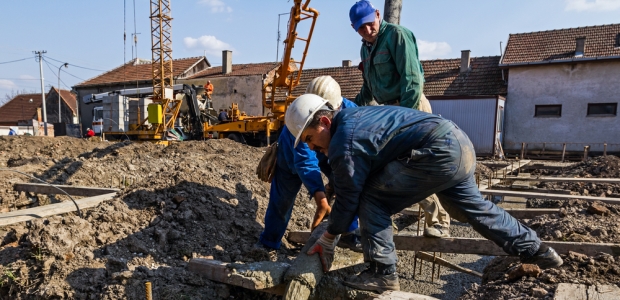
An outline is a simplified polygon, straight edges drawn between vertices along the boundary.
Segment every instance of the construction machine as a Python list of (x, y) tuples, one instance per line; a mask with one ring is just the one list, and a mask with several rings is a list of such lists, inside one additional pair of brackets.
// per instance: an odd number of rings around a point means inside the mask
[[(239, 142), (248, 142), (260, 146), (270, 143), (277, 138), (277, 134), (284, 123), (284, 115), (289, 104), (297, 97), (292, 95), (293, 90), (299, 83), (314, 28), (319, 11), (309, 7), (310, 0), (294, 0), (294, 4), (291, 9), (284, 49), (281, 63), (277, 68), (273, 79), (265, 83), (262, 89), (262, 105), (271, 111), (265, 116), (248, 116), (239, 111), (237, 103), (233, 103), (229, 110), (230, 120), (212, 125), (204, 123), (204, 138), (229, 138)], [(305, 44), (301, 60), (297, 61), (291, 57), (297, 39)], [(299, 37), (297, 30), (299, 23), (305, 20), (311, 20), (306, 38)]]

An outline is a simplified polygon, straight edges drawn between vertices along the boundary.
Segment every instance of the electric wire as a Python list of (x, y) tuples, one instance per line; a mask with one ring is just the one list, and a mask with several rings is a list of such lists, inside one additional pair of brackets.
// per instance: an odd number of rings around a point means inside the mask
[(4, 62), (0, 62), (0, 64), (6, 64), (16, 62), (25, 60), (33, 58), (31, 57), (27, 57), (29, 58), (25, 58), (11, 61)]
[[(62, 72), (75, 78), (79, 79), (83, 81), (87, 81), (85, 79), (78, 77), (68, 72), (63, 69), (61, 69)], [(50, 64), (58, 69), (58, 66), (55, 66), (55, 65), (51, 63), (46, 61), (45, 56), (43, 59), (46, 63), (50, 63)]]
[(71, 89), (63, 80), (58, 78), (58, 76), (52, 68), (51, 66), (54, 66), (45, 59), (43, 59), (43, 60), (51, 71), (52, 71), (52, 73), (56, 78), (57, 80), (61, 80), (60, 81), (67, 89), (71, 90)]
[[(104, 72), (105, 70), (94, 69), (80, 66), (73, 64), (69, 64), (73, 67), (95, 71), (97, 71)], [(62, 63), (64, 64), (65, 62), (52, 58), (46, 55), (45, 57), (57, 62)]]
[(20, 171), (8, 169), (9, 168), (0, 168), (0, 171), (6, 171), (18, 173), (48, 185), (60, 191), (64, 194), (69, 197), (74, 204), (77, 210), (77, 212), (80, 218), (84, 218), (79, 207), (74, 198), (72, 197), (62, 189), (45, 181)]

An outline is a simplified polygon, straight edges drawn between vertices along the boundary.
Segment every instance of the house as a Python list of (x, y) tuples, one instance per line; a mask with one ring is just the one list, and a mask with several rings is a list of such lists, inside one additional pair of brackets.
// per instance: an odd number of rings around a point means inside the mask
[(279, 63), (272, 62), (241, 64), (232, 64), (232, 51), (224, 50), (222, 57), (222, 66), (218, 66), (202, 70), (191, 76), (176, 81), (176, 83), (192, 84), (203, 87), (210, 80), (214, 87), (212, 95), (212, 103), (213, 107), (217, 112), (221, 109), (227, 109), (234, 103), (238, 104), (239, 110), (251, 116), (262, 116), (266, 113), (262, 103), (262, 91), (264, 83), (272, 80)]
[(620, 151), (620, 117), (618, 117), (618, 104), (620, 97), (620, 24), (603, 25), (515, 34), (510, 35), (499, 67), (510, 73), (507, 96), (504, 146), (507, 150), (518, 151), (527, 143), (527, 149), (561, 150), (566, 142), (566, 151), (583, 151), (584, 146), (591, 146), (591, 151), (602, 151), (605, 143), (609, 143), (610, 150)]
[[(47, 123), (54, 123), (77, 124), (77, 105), (76, 98), (75, 94), (71, 93), (70, 91), (61, 89), (59, 94), (58, 88), (52, 87), (46, 95), (46, 107)], [(59, 123), (58, 117), (59, 103), (59, 99), (62, 100), (60, 105), (61, 109), (61, 120)], [(60, 93), (60, 98), (58, 96)]]
[[(470, 57), (470, 50), (464, 50), (460, 59), (425, 60), (421, 61), (425, 74), (424, 92), (431, 103), (434, 113), (452, 120), (468, 134), (478, 155), (493, 155), (499, 148), (498, 143), (502, 138), (503, 115), (506, 93), (506, 85), (501, 71), (498, 66), (500, 56), (485, 57)], [(351, 67), (351, 61), (345, 60), (342, 67), (311, 69), (303, 69), (299, 85), (293, 90), (293, 95), (300, 95), (304, 93), (307, 85), (315, 77), (326, 75), (330, 75), (340, 84), (342, 96), (353, 101), (360, 90), (363, 83), (362, 73), (356, 67)]]
[[(72, 88), (76, 91), (79, 105), (79, 112), (82, 126), (82, 130), (92, 126), (93, 114), (93, 109), (102, 103), (94, 103), (90, 101), (90, 95), (95, 94), (133, 88), (152, 87), (152, 79), (153, 77), (151, 61), (137, 58), (114, 69), (80, 83)], [(173, 76), (175, 83), (178, 79), (189, 77), (211, 66), (206, 57), (191, 57), (173, 60)]]
[(38, 118), (38, 111), (42, 106), (42, 97), (40, 92), (36, 94), (21, 94), (16, 96), (2, 106), (0, 106), (0, 126), (25, 126), (32, 125), (32, 120)]

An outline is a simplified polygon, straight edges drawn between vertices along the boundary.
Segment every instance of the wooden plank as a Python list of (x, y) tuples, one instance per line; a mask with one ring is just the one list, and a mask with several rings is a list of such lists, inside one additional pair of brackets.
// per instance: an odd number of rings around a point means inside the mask
[(620, 178), (579, 178), (557, 177), (526, 177), (508, 176), (504, 179), (510, 180), (529, 181), (552, 182), (576, 182), (599, 183), (603, 183), (616, 184), (620, 183)]
[(613, 300), (620, 299), (620, 288), (614, 285), (597, 285), (587, 286), (583, 284), (560, 283), (556, 289), (553, 300), (589, 300), (593, 299), (600, 300)]
[(616, 204), (620, 204), (620, 198), (597, 197), (591, 196), (569, 195), (554, 194), (550, 194), (530, 192), (513, 191), (493, 190), (486, 189), (484, 190), (480, 190), (481, 194), (486, 195), (509, 196), (515, 197), (534, 198), (542, 199), (561, 200), (566, 200), (575, 199), (589, 201), (600, 201), (605, 203)]
[[(115, 193), (119, 191), (119, 189), (106, 188), (90, 187), (79, 186), (61, 185), (54, 185), (63, 190), (68, 194), (74, 196), (80, 196), (89, 197), (102, 195), (111, 193)], [(13, 185), (15, 191), (32, 192), (42, 194), (63, 194), (62, 192), (49, 185), (45, 184), (35, 183), (17, 183)]]
[[(71, 201), (66, 201), (64, 202), (26, 209), (9, 212), (0, 214), (0, 227), (17, 223), (64, 213), (73, 212), (77, 210), (73, 202)], [(81, 210), (84, 209), (97, 206), (101, 202), (113, 199), (116, 195), (116, 193), (109, 193), (107, 194), (75, 200)]]
[(570, 195), (572, 191), (566, 190), (553, 190), (545, 189), (533, 188), (529, 186), (522, 186), (524, 187), (514, 185), (510, 186), (502, 186), (494, 185), (492, 190), (507, 191), (519, 191), (530, 192), (528, 191), (539, 193), (551, 194), (555, 194)]
[[(394, 242), (398, 250), (420, 251), (450, 253), (473, 254), (483, 255), (500, 256), (508, 255), (502, 249), (491, 241), (486, 239), (468, 238), (428, 238), (421, 236), (417, 236), (406, 234), (394, 235)], [(556, 250), (559, 254), (568, 254), (569, 251), (579, 252), (591, 256), (593, 256), (600, 252), (611, 254), (615, 256), (620, 255), (620, 244), (602, 243), (561, 242), (558, 241), (542, 241)], [(304, 243), (307, 239), (309, 235), (309, 231), (301, 231), (297, 232), (288, 232), (288, 239), (293, 242)]]
[(438, 300), (440, 299), (436, 298), (429, 296), (413, 293), (401, 291), (386, 291), (379, 295), (371, 298), (373, 300)]

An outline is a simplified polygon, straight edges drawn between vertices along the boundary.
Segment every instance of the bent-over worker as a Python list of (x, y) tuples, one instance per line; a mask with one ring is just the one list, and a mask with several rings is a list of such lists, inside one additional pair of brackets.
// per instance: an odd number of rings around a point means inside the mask
[[(426, 112), (432, 113), (430, 103), (423, 93), (423, 87), (424, 79), (422, 66), (418, 58), (418, 51), (415, 37), (411, 31), (404, 27), (386, 22), (381, 19), (379, 10), (375, 9), (369, 1), (364, 0), (356, 2), (351, 8), (349, 14), (352, 28), (363, 38), (360, 51), (361, 59), (360, 67), (362, 71), (364, 80), (360, 92), (355, 99), (356, 105), (368, 105), (374, 99), (379, 105), (393, 105), (411, 108)], [(419, 202), (425, 213), (426, 228), (424, 230), (424, 236), (431, 237), (449, 237), (450, 217), (434, 194)]]
[(476, 231), (502, 248), (507, 254), (519, 256), (522, 262), (536, 264), (543, 269), (559, 266), (564, 262), (554, 250), (541, 242), (536, 233), (490, 201), (484, 200), (478, 189), (473, 175), (476, 167), (476, 159), (473, 146), (466, 134), (452, 122), (435, 115), (407, 108), (390, 106), (350, 108), (337, 113), (326, 106), (327, 101), (316, 95), (305, 94), (293, 101), (286, 112), (285, 121), (291, 133), (296, 136), (295, 142), (306, 142), (309, 148), (327, 155), (332, 169), (335, 187), (336, 199), (329, 217), (328, 229), (310, 249), (309, 254), (319, 253), (325, 272), (330, 269), (334, 253), (334, 240), (337, 235), (346, 232), (348, 224), (358, 214), (365, 262), (370, 262), (370, 267), (360, 274), (344, 281), (345, 285), (358, 289), (379, 291), (400, 289), (396, 268), (397, 258), (393, 238), (391, 216), (435, 193), (448, 211), (468, 221)]
[[(281, 240), (286, 230), (298, 192), (303, 184), (309, 192), (313, 196), (317, 206), (311, 226), (313, 231), (331, 210), (328, 201), (321, 174), (321, 170), (329, 177), (331, 170), (324, 155), (310, 150), (305, 143), (295, 144), (295, 136), (291, 135), (288, 128), (284, 125), (278, 140), (277, 156), (275, 173), (271, 184), (269, 204), (265, 216), (265, 227), (256, 246), (260, 247), (265, 246), (272, 249), (279, 249), (281, 245)], [(309, 83), (306, 92), (316, 94), (326, 98), (334, 108), (341, 109), (357, 106), (348, 99), (342, 97), (339, 84), (330, 76), (322, 76), (314, 79)], [(358, 234), (355, 234), (358, 226), (357, 218), (352, 218), (344, 233), (349, 233), (342, 237), (341, 242), (348, 248), (355, 251), (361, 251), (361, 246)]]

